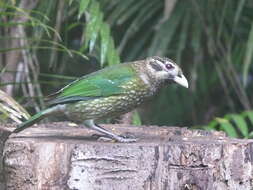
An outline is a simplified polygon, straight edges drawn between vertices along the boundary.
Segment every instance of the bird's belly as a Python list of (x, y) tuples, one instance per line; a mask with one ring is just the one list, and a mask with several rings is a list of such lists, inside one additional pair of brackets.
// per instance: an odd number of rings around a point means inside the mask
[(84, 120), (91, 119), (107, 118), (112, 117), (126, 113), (130, 111), (142, 103), (146, 98), (146, 96), (140, 96), (140, 94), (127, 94), (129, 95), (124, 95), (112, 96), (103, 98), (99, 98), (94, 100), (86, 101), (81, 101), (74, 104), (72, 104), (66, 105), (66, 109), (65, 113), (69, 119), (78, 122), (83, 122)]

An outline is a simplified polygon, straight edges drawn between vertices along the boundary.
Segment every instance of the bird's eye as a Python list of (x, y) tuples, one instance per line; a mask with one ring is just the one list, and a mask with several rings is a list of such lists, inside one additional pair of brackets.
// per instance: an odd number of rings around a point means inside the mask
[(170, 70), (174, 68), (175, 67), (171, 64), (166, 64), (165, 67), (166, 65), (166, 69)]

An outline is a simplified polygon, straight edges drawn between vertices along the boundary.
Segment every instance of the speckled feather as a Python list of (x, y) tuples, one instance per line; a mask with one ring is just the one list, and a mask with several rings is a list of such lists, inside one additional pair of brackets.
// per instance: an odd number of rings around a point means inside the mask
[[(108, 85), (112, 90), (107, 90), (106, 93), (96, 93), (92, 94), (93, 98), (89, 99), (81, 100), (70, 104), (66, 104), (66, 109), (62, 112), (71, 120), (78, 122), (82, 122), (89, 119), (95, 119), (111, 117), (116, 116), (128, 112), (138, 106), (143, 102), (149, 97), (153, 95), (157, 88), (157, 84), (153, 84), (149, 81), (145, 81), (141, 78), (142, 74), (143, 76), (142, 65), (144, 63), (136, 62), (119, 65), (118, 67), (108, 68), (91, 75), (91, 77), (96, 76), (99, 74), (103, 76), (105, 80), (101, 83), (104, 84), (109, 80), (110, 84)], [(65, 97), (66, 95), (66, 100), (69, 99), (69, 94), (73, 97), (73, 93), (70, 93), (67, 92), (73, 90), (68, 88), (76, 88), (77, 85), (75, 81), (74, 86), (71, 84), (64, 89), (59, 92), (58, 97), (62, 99), (63, 93)], [(92, 80), (89, 76), (84, 79), (91, 82)], [(82, 96), (88, 93), (82, 89)], [(96, 80), (96, 89), (99, 85)], [(81, 96), (79, 92), (75, 94)], [(56, 99), (52, 102), (57, 102), (57, 97)], [(105, 86), (101, 86), (100, 88), (105, 88)], [(104, 77), (104, 73), (106, 73), (106, 77)], [(122, 76), (123, 72), (125, 76)], [(119, 89), (116, 91), (113, 89)], [(120, 73), (121, 77), (119, 77)], [(113, 75), (114, 77), (110, 77)]]
[(91, 100), (85, 101), (79, 101), (75, 103), (66, 105), (66, 109), (64, 112), (68, 117), (75, 121), (81, 122), (88, 119), (94, 119), (111, 117), (125, 113), (141, 104), (145, 99), (151, 95), (149, 90), (148, 90), (143, 82), (139, 79), (134, 79), (121, 86), (127, 91), (119, 95), (112, 95), (107, 97), (103, 97)]
[(46, 117), (50, 115), (59, 114), (64, 114), (71, 120), (77, 122), (86, 122), (87, 126), (92, 128), (121, 142), (126, 142), (124, 139), (109, 132), (94, 124), (92, 120), (116, 116), (130, 111), (142, 103), (151, 96), (155, 94), (165, 81), (171, 80), (188, 88), (188, 83), (181, 70), (175, 63), (167, 58), (151, 57), (143, 60), (116, 65), (101, 70), (82, 77), (68, 85), (49, 97), (53, 99), (49, 103), (50, 107), (32, 116), (29, 120), (24, 122), (14, 130), (15, 133), (19, 132)]

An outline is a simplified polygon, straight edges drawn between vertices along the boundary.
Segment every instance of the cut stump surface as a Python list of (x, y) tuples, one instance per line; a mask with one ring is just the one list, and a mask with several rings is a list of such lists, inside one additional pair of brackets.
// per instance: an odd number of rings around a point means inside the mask
[(227, 138), (222, 132), (211, 132), (199, 130), (190, 130), (186, 128), (147, 126), (136, 127), (125, 125), (102, 125), (107, 129), (119, 134), (129, 133), (139, 138), (139, 142), (126, 144), (122, 143), (96, 141), (93, 131), (81, 126), (73, 127), (70, 123), (63, 122), (34, 126), (18, 134), (12, 134), (4, 145), (3, 140), (13, 128), (0, 126), (0, 133), (1, 137), (0, 148), (3, 152), (3, 163), (0, 167), (0, 185), (8, 190), (17, 190), (21, 189), (58, 190), (66, 189), (77, 190), (91, 190), (95, 189), (122, 190), (128, 189), (133, 190), (189, 190), (238, 189), (242, 190), (251, 189), (253, 182), (253, 141)]

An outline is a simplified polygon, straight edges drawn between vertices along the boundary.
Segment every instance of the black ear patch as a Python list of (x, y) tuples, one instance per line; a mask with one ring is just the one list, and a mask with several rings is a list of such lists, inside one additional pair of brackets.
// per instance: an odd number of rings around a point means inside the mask
[(157, 71), (162, 71), (163, 69), (161, 66), (153, 62), (150, 63), (150, 64), (154, 70), (155, 69)]

